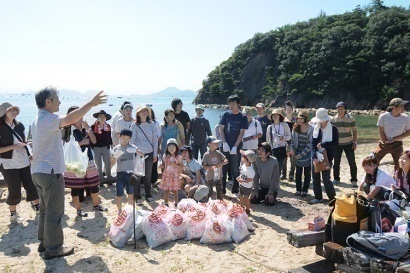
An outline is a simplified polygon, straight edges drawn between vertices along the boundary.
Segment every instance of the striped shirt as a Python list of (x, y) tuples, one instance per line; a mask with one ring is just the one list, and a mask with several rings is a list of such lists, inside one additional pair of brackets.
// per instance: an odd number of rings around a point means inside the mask
[(134, 122), (129, 129), (132, 131), (132, 135), (130, 143), (138, 147), (143, 153), (147, 154), (153, 152), (153, 156), (157, 158), (158, 152), (158, 142), (157, 129), (155, 123), (151, 122), (145, 122), (138, 125)]
[(406, 114), (401, 114), (397, 117), (395, 117), (389, 112), (387, 112), (380, 115), (377, 124), (379, 127), (383, 127), (384, 131), (385, 134), (388, 139), (391, 138), (398, 136), (410, 129), (410, 119), (408, 115)]
[(31, 166), (31, 173), (40, 173), (51, 174), (53, 170), (55, 174), (61, 174), (65, 172), (65, 166), (63, 148), (62, 134), (60, 128), (61, 117), (42, 109), (40, 109), (31, 126), (32, 133), (33, 155), (33, 160)]
[(296, 154), (300, 154), (309, 144), (310, 147), (310, 145), (308, 141), (308, 134), (306, 131), (305, 133), (301, 132), (299, 133), (298, 134), (298, 146), (296, 150)]
[(348, 145), (352, 143), (353, 142), (353, 138), (352, 133), (357, 130), (357, 129), (354, 117), (349, 115), (346, 113), (342, 118), (338, 117), (338, 115), (334, 116), (331, 120), (332, 124), (337, 127), (339, 134), (339, 146)]

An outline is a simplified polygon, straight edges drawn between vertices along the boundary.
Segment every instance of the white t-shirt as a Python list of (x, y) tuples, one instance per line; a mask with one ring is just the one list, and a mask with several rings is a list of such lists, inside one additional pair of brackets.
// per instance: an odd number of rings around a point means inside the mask
[[(248, 137), (257, 135), (263, 133), (261, 125), (259, 121), (254, 119), (253, 119), (251, 123), (249, 124), (248, 128), (245, 132), (243, 136), (243, 140), (244, 139)], [(247, 149), (255, 150), (258, 149), (258, 139), (251, 139), (253, 140), (243, 141), (243, 145), (242, 149), (246, 150)]]
[(383, 127), (384, 131), (385, 135), (386, 133), (387, 138), (392, 138), (400, 135), (404, 133), (405, 131), (410, 129), (410, 119), (408, 115), (404, 114), (400, 114), (400, 116), (396, 117), (392, 116), (390, 112), (386, 112), (386, 113), (381, 114), (378, 119), (377, 125), (380, 127)]
[[(375, 186), (381, 187), (379, 186), (381, 186), (385, 187), (389, 189), (391, 188), (391, 184), (396, 185), (396, 182), (393, 177), (388, 174), (385, 172), (379, 169), (377, 173), (376, 182)], [(362, 179), (362, 182), (366, 181), (365, 180), (366, 174), (365, 174)]]
[(131, 126), (134, 121), (135, 120), (127, 121), (126, 121), (122, 118), (124, 117), (120, 117), (116, 122), (115, 129), (116, 127), (116, 132), (120, 133), (122, 129), (130, 129)]
[[(251, 166), (247, 166), (244, 164), (241, 165), (240, 173), (240, 177), (245, 180), (251, 178), (253, 179), (255, 175), (255, 172), (252, 165)], [(240, 183), (240, 185), (246, 188), (252, 188), (253, 184), (253, 181), (249, 182), (243, 183)]]

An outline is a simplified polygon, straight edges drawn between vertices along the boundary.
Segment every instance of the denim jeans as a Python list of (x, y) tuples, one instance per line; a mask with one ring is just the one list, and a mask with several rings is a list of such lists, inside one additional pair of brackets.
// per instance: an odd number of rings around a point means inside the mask
[(136, 177), (136, 183), (134, 186), (134, 190), (135, 198), (137, 199), (141, 199), (141, 197), (140, 188), (142, 183), (144, 184), (145, 194), (145, 198), (150, 198), (152, 197), (151, 192), (151, 183), (152, 185), (151, 179), (153, 163), (153, 153), (149, 153), (147, 158), (145, 160), (145, 177), (133, 175), (135, 179)]
[(193, 153), (193, 157), (197, 160), (198, 160), (198, 155), (200, 151), (201, 154), (201, 159), (202, 159), (204, 155), (207, 151), (207, 145), (205, 142), (204, 144), (198, 145), (193, 144), (191, 145)]
[(348, 144), (350, 145), (340, 145), (335, 148), (334, 160), (333, 171), (333, 175), (334, 179), (340, 181), (340, 164), (343, 151), (345, 152), (349, 165), (350, 169), (351, 181), (357, 182), (358, 181), (357, 176), (357, 168), (355, 160), (355, 152), (353, 149), (353, 144)]
[(226, 178), (228, 171), (229, 170), (230, 170), (233, 182), (232, 192), (234, 193), (238, 193), (239, 191), (239, 184), (236, 180), (236, 179), (239, 175), (239, 170), (241, 157), (242, 156), (237, 154), (233, 155), (228, 152), (223, 152), (229, 163), (223, 166), (223, 175), (225, 179), (223, 179), (223, 188), (224, 193), (226, 193)]
[(62, 174), (56, 174), (34, 173), (32, 176), (33, 181), (37, 188), (40, 200), (40, 211), (38, 227), (38, 238), (43, 244), (46, 249), (51, 252), (56, 252), (60, 250), (64, 242), (62, 219), (64, 215), (65, 182)]

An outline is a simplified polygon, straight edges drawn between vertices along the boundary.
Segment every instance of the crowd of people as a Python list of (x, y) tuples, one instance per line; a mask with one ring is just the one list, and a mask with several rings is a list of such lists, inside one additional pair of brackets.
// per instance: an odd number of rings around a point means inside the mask
[[(374, 153), (363, 159), (362, 166), (366, 174), (358, 185), (355, 151), (357, 147), (357, 130), (354, 118), (347, 113), (347, 103), (341, 102), (336, 103), (337, 115), (330, 117), (327, 109), (319, 108), (311, 120), (308, 112), (301, 110), (294, 116), (294, 105), (288, 101), (283, 109), (277, 108), (267, 115), (264, 103), (255, 104), (257, 115), (252, 117), (252, 107), (242, 107), (240, 98), (234, 94), (227, 99), (229, 109), (222, 114), (213, 134), (210, 123), (204, 116), (205, 106), (197, 105), (193, 119), (182, 109), (183, 103), (178, 97), (172, 100), (171, 107), (164, 112), (162, 120), (157, 119), (153, 109), (141, 104), (135, 110), (131, 102), (125, 101), (117, 112), (111, 115), (102, 109), (92, 114), (96, 121), (90, 126), (82, 117), (94, 107), (103, 104), (108, 100), (102, 91), (83, 106), (71, 106), (65, 116), (58, 116), (60, 102), (57, 89), (48, 86), (35, 94), (38, 113), (31, 125), (32, 140), (25, 139), (25, 126), (18, 121), (19, 107), (7, 102), (0, 105), (0, 168), (8, 189), (7, 203), (9, 207), (11, 220), (18, 219), (17, 206), (21, 200), (21, 184), (27, 192), (26, 201), (30, 201), (33, 209), (39, 213), (38, 252), (45, 252), (46, 259), (73, 254), (74, 248), (65, 246), (61, 219), (64, 214), (64, 188), (70, 188), (73, 204), (79, 217), (87, 217), (87, 213), (81, 205), (85, 195), (91, 195), (94, 210), (107, 211), (99, 202), (99, 187), (102, 182), (115, 180), (117, 211), (121, 212), (124, 193), (128, 194), (128, 204), (143, 204), (141, 188), (144, 188), (145, 202), (153, 202), (152, 187), (157, 187), (163, 191), (163, 203), (169, 207), (172, 199), (175, 207), (180, 199), (190, 197), (198, 187), (207, 188), (205, 196), (201, 196), (202, 202), (212, 198), (222, 199), (238, 197), (241, 204), (250, 215), (252, 205), (263, 203), (268, 206), (276, 205), (281, 180), (295, 181), (295, 197), (307, 198), (312, 179), (314, 199), (309, 202), (313, 204), (323, 202), (322, 182), (328, 199), (332, 200), (336, 195), (334, 184), (340, 184), (340, 162), (344, 151), (350, 167), (351, 185), (365, 192), (369, 198), (383, 200), (390, 191), (402, 191), (409, 195), (410, 151), (403, 151), (403, 139), (410, 134), (410, 119), (404, 112), (404, 105), (408, 102), (398, 98), (391, 100), (387, 111), (380, 116), (378, 122), (380, 140)], [(71, 139), (75, 140), (83, 152), (87, 149), (88, 167), (83, 178), (66, 170), (63, 148)], [(388, 152), (392, 155), (395, 165), (395, 178), (377, 168), (380, 161)], [(318, 170), (320, 163), (326, 163), (327, 168)], [(158, 170), (163, 176), (158, 183)], [(333, 167), (333, 181), (330, 175)], [(141, 167), (136, 173), (136, 165)], [(227, 189), (233, 194), (228, 196)]]

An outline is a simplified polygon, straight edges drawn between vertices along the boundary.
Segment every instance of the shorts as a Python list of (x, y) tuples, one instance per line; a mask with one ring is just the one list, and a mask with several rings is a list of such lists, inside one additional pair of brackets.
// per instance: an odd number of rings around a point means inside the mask
[(239, 196), (240, 196), (244, 197), (249, 198), (250, 194), (251, 196), (252, 188), (248, 188), (244, 187), (241, 185), (240, 184), (240, 189)]
[(132, 173), (122, 172), (117, 172), (116, 181), (116, 196), (123, 196), (124, 194), (124, 189), (126, 189), (127, 194), (134, 194), (134, 187), (133, 183), (130, 182), (130, 178), (132, 177)]

